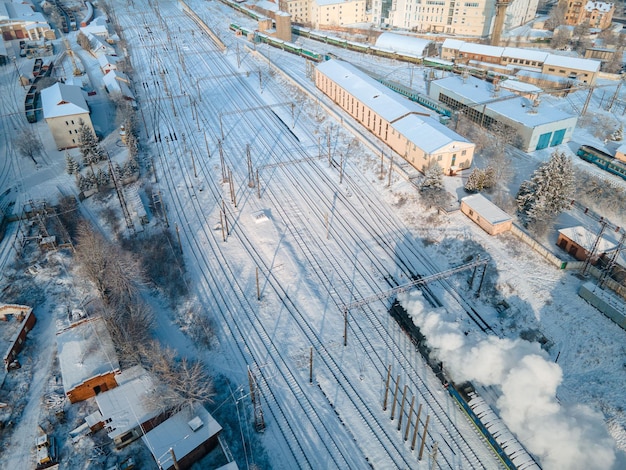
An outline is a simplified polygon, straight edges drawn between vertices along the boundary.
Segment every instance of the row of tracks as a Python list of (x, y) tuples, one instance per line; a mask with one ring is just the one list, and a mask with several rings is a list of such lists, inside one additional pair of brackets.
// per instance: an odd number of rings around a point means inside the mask
[[(173, 87), (176, 81), (169, 72), (177, 61), (176, 54), (155, 36), (157, 17), (149, 25), (146, 13), (143, 24), (125, 30), (136, 34), (140, 46), (133, 49), (142, 64), (150, 64), (151, 76), (141, 77), (144, 99), (154, 100), (153, 113), (149, 120), (156, 134), (171, 136), (170, 143), (156, 138), (162, 177), (161, 184), (166, 184), (182, 227), (195, 227), (199, 220), (201, 229), (193, 234), (183, 231), (196, 263), (204, 277), (207, 299), (222, 315), (230, 332), (238, 336), (237, 346), (241, 355), (257, 364), (272, 362), (274, 375), (269, 378), (263, 368), (258, 368), (264, 397), (290, 448), (293, 458), (302, 466), (313, 466), (311, 455), (319, 459), (319, 449), (305, 449), (306, 443), (292, 425), (294, 415), (298, 416), (299, 427), (306, 429), (301, 416), (309, 416), (308, 431), (317, 430), (317, 440), (323, 444), (334, 467), (361, 465), (366, 462), (346, 461), (345, 436), (337, 436), (336, 426), (326, 427), (327, 414), (322, 416), (312, 400), (310, 389), (304, 389), (300, 375), (273, 340), (257, 313), (258, 305), (250, 303), (222, 248), (217, 232), (207, 229), (207, 215), (219, 211), (224, 195), (210, 160), (198, 159), (200, 177), (208, 186), (213, 199), (208, 205), (201, 201), (197, 181), (190, 171), (188, 152), (206, 156), (205, 143), (195, 138), (197, 122), (188, 118), (190, 110), (186, 99), (161, 100), (165, 80)], [(237, 181), (248, 181), (244, 165), (240, 165), (247, 141), (254, 140), (255, 149), (262, 147), (266, 165), (275, 165), (271, 182), (263, 175), (263, 196), (271, 201), (321, 286), (328, 286), (327, 293), (335, 308), (351, 298), (367, 295), (380, 290), (381, 279), (390, 279), (390, 285), (398, 285), (397, 276), (412, 276), (419, 261), (420, 271), (428, 270), (419, 249), (407, 241), (398, 252), (398, 239), (408, 235), (399, 222), (362, 188), (362, 181), (344, 178), (355, 197), (347, 198), (332, 180), (333, 176), (309, 155), (273, 112), (261, 109), (253, 113), (240, 112), (237, 126), (224, 142), (224, 153)], [(357, 322), (350, 322), (351, 333), (359, 341), (381, 378), (391, 359), (400, 366), (436, 418), (436, 428), (450, 450), (441, 454), (449, 468), (482, 468), (481, 459), (464, 439), (456, 423), (449, 419), (450, 407), (428, 389), (420, 377), (414, 358), (386, 332), (391, 326), (372, 309), (367, 309), (365, 317), (374, 329)], [(395, 432), (391, 432), (381, 413), (373, 412), (361, 396), (360, 385), (339, 365), (305, 315), (288, 293), (241, 224), (231, 231), (254, 263), (268, 273), (269, 284), (293, 318), (307, 342), (313, 346), (328, 372), (351, 403), (352, 409), (368, 427), (370, 436), (387, 455), (388, 461), (400, 468), (412, 466), (410, 455)], [(240, 105), (246, 103), (263, 108), (247, 81), (236, 74), (207, 39), (190, 44), (195, 63), (185, 60), (190, 83), (207, 77), (208, 69), (216, 76), (233, 76), (230, 80), (216, 80), (216, 88)], [(303, 218), (305, 214), (322, 217), (321, 205), (327, 205), (326, 214), (333, 213), (332, 240), (339, 245), (339, 250), (333, 250), (308, 228), (315, 226)], [(214, 108), (206, 95), (202, 106), (196, 106), (196, 118), (208, 125), (215, 155), (215, 143), (221, 136), (215, 117), (225, 110)], [(305, 415), (293, 411), (293, 402), (288, 407), (284, 397), (274, 395), (278, 374)], [(160, 10), (184, 28), (190, 28), (187, 18), (175, 8), (166, 11), (161, 3)], [(385, 255), (387, 265), (372, 249), (372, 242), (362, 238), (366, 232)], [(243, 185), (237, 189), (239, 199), (255, 197)], [(375, 330), (385, 346), (382, 350), (369, 335)], [(228, 218), (235, 222), (241, 211), (229, 208)], [(367, 210), (353, 206), (354, 199), (361, 201)], [(186, 195), (177, 184), (183, 177)], [(355, 283), (355, 272), (365, 278)], [(179, 118), (175, 126), (170, 110)], [(361, 256), (353, 256), (356, 245)], [(299, 161), (291, 165), (285, 158)], [(183, 134), (187, 137), (183, 145), (180, 138)], [(348, 265), (354, 272), (345, 272)], [(294, 206), (296, 200), (304, 207)]]

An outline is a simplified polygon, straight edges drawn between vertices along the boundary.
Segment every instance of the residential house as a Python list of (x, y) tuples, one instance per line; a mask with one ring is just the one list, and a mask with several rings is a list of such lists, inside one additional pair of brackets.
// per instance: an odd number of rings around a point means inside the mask
[(142, 438), (143, 441), (150, 450), (160, 470), (187, 470), (196, 462), (201, 459), (218, 446), (218, 437), (222, 428), (203, 406), (197, 405), (186, 407), (146, 433)]
[(581, 25), (585, 23), (592, 28), (597, 28), (603, 30), (611, 26), (613, 15), (615, 11), (615, 7), (614, 3), (598, 1), (572, 0), (560, 0), (561, 4), (564, 4), (566, 8), (565, 17), (565, 24), (572, 26)]
[(171, 411), (164, 407), (158, 388), (156, 380), (138, 365), (122, 372), (116, 377), (117, 387), (107, 392), (96, 396), (96, 401), (102, 417), (107, 434), (111, 438), (118, 449), (124, 447), (156, 427), (169, 417)]
[(113, 343), (106, 327), (104, 320), (100, 317), (85, 319), (73, 324), (57, 333), (57, 343), (58, 355), (62, 376), (64, 391), (70, 402), (75, 403), (98, 395), (103, 392), (117, 387), (115, 376), (121, 371)]
[(90, 117), (90, 112), (80, 87), (68, 85), (61, 83), (56, 84), (41, 91), (41, 96), (43, 112), (44, 117), (53, 136), (58, 149), (74, 148), (78, 146), (79, 131), (81, 121), (93, 131), (93, 126)]
[(116, 70), (111, 70), (103, 76), (103, 81), (107, 92), (113, 97), (117, 96), (129, 101), (134, 101), (135, 99), (134, 95), (130, 89), (130, 81), (124, 73)]
[(98, 60), (100, 67), (102, 71), (105, 75), (112, 70), (117, 70), (117, 65), (116, 65), (119, 60), (118, 56), (112, 56), (104, 54), (98, 56)]

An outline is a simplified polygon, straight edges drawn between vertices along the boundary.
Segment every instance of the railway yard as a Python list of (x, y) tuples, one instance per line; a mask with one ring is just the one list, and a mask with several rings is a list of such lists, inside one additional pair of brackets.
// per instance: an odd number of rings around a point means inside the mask
[[(133, 90), (137, 99), (146, 187), (162, 201), (154, 211), (154, 224), (166, 224), (176, 233), (194, 291), (204, 313), (215, 321), (218, 344), (212, 350), (195, 352), (216, 372), (249, 389), (257, 404), (240, 436), (262, 428), (262, 449), (247, 448), (239, 467), (254, 464), (256, 453), (266, 452), (270, 468), (339, 468), (500, 469), (507, 465), (458, 405), (404, 327), (389, 311), (395, 298), (389, 291), (426, 277), (420, 288), (427, 308), (447, 311), (467, 338), (517, 338), (521, 331), (540, 332), (549, 347), (540, 353), (553, 362), (561, 356), (564, 386), (549, 405), (574, 407), (579, 402), (592, 407), (594, 423), (602, 411), (607, 425), (597, 436), (607, 463), (626, 464), (626, 417), (620, 403), (626, 371), (622, 331), (576, 295), (575, 275), (548, 266), (535, 252), (524, 253), (515, 238), (507, 235), (494, 242), (460, 213), (442, 214), (420, 202), (412, 183), (418, 171), (396, 164), (392, 173), (388, 153), (381, 159), (380, 144), (337, 111), (316, 89), (311, 77), (311, 61), (262, 45), (256, 46), (228, 29), (232, 21), (253, 25), (220, 2), (187, 1), (195, 20), (176, 1), (146, 2), (109, 0), (110, 19), (120, 26), (132, 66)], [(28, 200), (30, 188), (43, 177), (24, 174), (16, 150), (6, 144), (0, 186), (19, 194), (16, 207)], [(21, 93), (10, 93), (0, 106), (4, 115), (2, 133), (9, 134), (19, 121), (15, 110), (24, 106)], [(535, 460), (545, 469), (573, 467), (554, 465), (563, 449), (542, 450)], [(37, 172), (59, 174), (65, 163), (44, 152)], [(497, 409), (499, 387), (475, 385), (488, 404)], [(600, 376), (612, 393), (600, 398), (592, 389)], [(378, 58), (381, 73), (407, 67)], [(601, 342), (605, 348), (588, 358), (588, 341)], [(2, 264), (11, 257), (11, 244), (2, 243)], [(538, 467), (529, 459), (515, 462), (519, 470)], [(480, 294), (474, 274), (486, 266)], [(511, 308), (505, 315), (495, 305), (503, 298)], [(19, 456), (0, 458), (0, 464), (14, 464)], [(197, 26), (199, 18), (219, 41)], [(585, 327), (590, 341), (575, 337)], [(10, 225), (5, 240), (15, 236)]]

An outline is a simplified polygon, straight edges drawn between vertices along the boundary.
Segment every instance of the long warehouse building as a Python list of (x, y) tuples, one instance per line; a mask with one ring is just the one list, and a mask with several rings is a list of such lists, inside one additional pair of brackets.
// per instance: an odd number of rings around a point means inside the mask
[(469, 168), (472, 163), (475, 145), (442, 124), (431, 116), (427, 110), (395, 93), (347, 62), (333, 59), (322, 63), (316, 67), (315, 78), (316, 86), (344, 110), (419, 171), (424, 172), (432, 165), (438, 164), (446, 175), (454, 174), (459, 170)]

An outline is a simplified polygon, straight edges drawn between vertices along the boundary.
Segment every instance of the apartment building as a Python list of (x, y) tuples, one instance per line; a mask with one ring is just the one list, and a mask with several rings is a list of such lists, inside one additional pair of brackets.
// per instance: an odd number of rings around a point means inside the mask
[[(385, 3), (381, 0), (374, 0), (372, 4), (373, 24), (388, 24), (394, 27), (421, 32), (445, 33), (479, 37), (486, 37), (490, 35), (493, 27), (496, 11), (496, 0), (475, 0), (471, 1), (447, 0), (393, 0), (391, 7), (386, 15), (384, 11)], [(512, 0), (507, 7), (504, 23), (504, 29), (508, 30), (530, 21), (536, 14), (538, 0)]]
[(593, 1), (575, 0), (561, 0), (561, 4), (566, 4), (565, 22), (567, 25), (574, 26), (586, 23), (592, 28), (605, 29), (610, 27), (615, 9), (614, 3)]
[(368, 18), (366, 10), (366, 0), (280, 0), (279, 6), (280, 10), (290, 14), (293, 23), (300, 24), (316, 28), (327, 26), (337, 26), (348, 25), (367, 22)]

